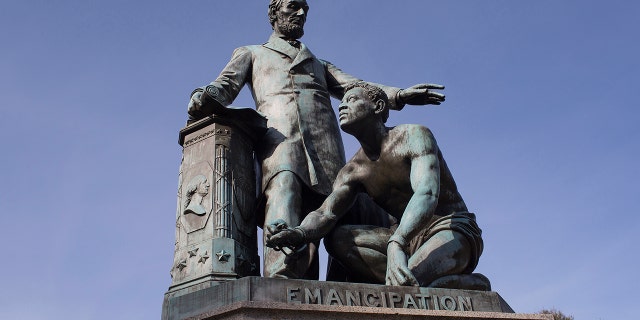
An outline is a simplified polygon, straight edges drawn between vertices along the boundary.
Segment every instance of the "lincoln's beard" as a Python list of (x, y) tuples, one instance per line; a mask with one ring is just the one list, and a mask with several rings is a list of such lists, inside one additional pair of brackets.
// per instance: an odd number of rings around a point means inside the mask
[(289, 22), (285, 22), (281, 23), (278, 23), (277, 27), (279, 32), (287, 38), (290, 39), (300, 39), (304, 34), (304, 30), (303, 26), (295, 23)]

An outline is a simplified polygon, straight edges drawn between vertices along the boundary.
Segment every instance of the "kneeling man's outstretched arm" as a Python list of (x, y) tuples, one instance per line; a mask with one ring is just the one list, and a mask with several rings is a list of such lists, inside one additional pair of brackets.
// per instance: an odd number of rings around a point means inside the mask
[(332, 230), (336, 223), (351, 207), (354, 203), (357, 195), (360, 191), (360, 186), (346, 176), (339, 174), (332, 192), (325, 200), (320, 208), (308, 214), (299, 226), (292, 228), (268, 228), (266, 245), (270, 247), (275, 247), (290, 246), (297, 247), (320, 239)]

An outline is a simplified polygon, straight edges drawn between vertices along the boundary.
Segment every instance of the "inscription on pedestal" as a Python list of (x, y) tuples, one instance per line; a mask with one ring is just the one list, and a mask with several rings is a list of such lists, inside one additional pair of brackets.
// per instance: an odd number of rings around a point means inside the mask
[[(165, 319), (182, 319), (190, 317), (194, 319), (226, 319), (225, 317), (210, 316), (235, 305), (242, 309), (248, 306), (259, 307), (275, 311), (270, 314), (259, 313), (256, 317), (236, 318), (230, 316), (228, 319), (315, 319), (372, 319), (372, 315), (382, 314), (394, 316), (388, 319), (381, 315), (373, 318), (382, 320), (400, 319), (548, 319), (543, 317), (527, 317), (520, 315), (514, 315), (513, 311), (496, 292), (402, 286), (389, 286), (369, 284), (277, 279), (253, 277), (246, 277), (234, 281), (230, 281), (192, 293), (180, 296), (167, 296), (165, 303)], [(312, 313), (296, 314), (296, 310), (312, 310)], [(341, 318), (340, 312), (352, 314)], [(287, 317), (283, 315), (286, 310), (291, 310)], [(407, 315), (407, 318), (398, 315)]]
[(384, 308), (401, 308), (435, 310), (460, 311), (473, 311), (472, 299), (468, 296), (458, 295), (454, 297), (446, 295), (442, 296), (418, 293), (400, 293), (389, 291), (373, 291), (343, 290), (302, 287), (286, 287), (286, 302), (290, 304), (307, 304), (349, 306), (379, 307)]

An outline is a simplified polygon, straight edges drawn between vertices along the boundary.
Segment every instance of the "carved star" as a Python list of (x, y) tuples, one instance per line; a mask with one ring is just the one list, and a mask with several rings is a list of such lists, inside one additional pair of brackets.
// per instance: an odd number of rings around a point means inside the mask
[(239, 265), (244, 265), (248, 260), (243, 256), (245, 255), (241, 254), (239, 256), (238, 254), (237, 260), (239, 261)]
[(228, 262), (229, 258), (231, 255), (223, 249), (219, 252), (216, 253), (216, 257), (217, 256), (219, 261), (222, 262)]
[(193, 257), (196, 256), (199, 249), (200, 248), (195, 248), (195, 249), (188, 251), (189, 257)]
[(203, 263), (204, 264), (208, 258), (210, 258), (209, 254), (208, 256), (208, 251), (204, 251), (206, 252), (202, 255), (200, 257), (198, 261), (199, 263)]
[(180, 270), (181, 271), (185, 268), (187, 267), (187, 260), (185, 259), (181, 260), (176, 266), (176, 268)]

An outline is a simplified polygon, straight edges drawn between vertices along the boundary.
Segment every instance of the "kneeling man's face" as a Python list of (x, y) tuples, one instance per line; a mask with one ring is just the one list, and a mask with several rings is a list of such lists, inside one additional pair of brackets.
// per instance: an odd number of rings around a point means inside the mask
[(365, 92), (363, 88), (355, 87), (347, 92), (344, 96), (340, 105), (339, 106), (339, 122), (340, 126), (345, 132), (349, 132), (349, 129), (364, 119), (375, 114), (375, 109), (374, 111), (375, 104), (373, 103)]

